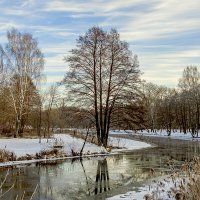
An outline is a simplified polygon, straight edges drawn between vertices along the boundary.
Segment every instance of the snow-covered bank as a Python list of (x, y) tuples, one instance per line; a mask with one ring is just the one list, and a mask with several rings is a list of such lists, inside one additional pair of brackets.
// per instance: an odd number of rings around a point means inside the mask
[(137, 135), (144, 136), (159, 137), (175, 139), (185, 140), (196, 141), (200, 141), (200, 138), (193, 138), (191, 134), (191, 133), (187, 132), (189, 133), (183, 134), (185, 133), (180, 133), (179, 131), (175, 132), (171, 132), (171, 134), (169, 137), (167, 132), (166, 130), (154, 132), (150, 132), (149, 130), (149, 132), (145, 130), (146, 131), (137, 131), (137, 132), (130, 130), (112, 130), (111, 132), (110, 130), (110, 135), (118, 134), (123, 135)]
[(134, 150), (138, 149), (151, 147), (151, 145), (144, 142), (137, 141), (128, 139), (120, 138), (110, 137), (109, 140), (109, 145), (113, 146), (114, 147), (119, 147), (119, 149), (113, 149), (112, 152), (124, 151), (125, 150), (129, 151), (130, 150)]
[[(63, 150), (67, 156), (68, 157), (72, 157), (72, 149), (74, 153), (75, 152), (80, 152), (81, 149), (84, 141), (81, 139), (75, 138), (67, 134), (56, 134), (55, 133), (54, 138), (49, 139), (48, 143), (46, 139), (42, 139), (40, 144), (38, 139), (23, 139), (19, 138), (15, 139), (16, 138), (8, 139), (0, 139), (0, 149), (4, 149), (15, 153), (17, 157), (26, 156), (27, 154), (30, 155), (34, 155), (39, 152), (44, 150), (48, 150), (52, 148), (56, 142), (63, 145)], [(111, 145), (118, 148), (114, 148), (111, 154), (121, 150), (131, 150), (150, 147), (152, 145), (145, 143), (127, 139), (111, 138), (109, 140), (109, 145)], [(83, 152), (83, 154), (88, 155), (95, 154), (97, 155), (108, 154), (108, 153), (104, 147), (100, 147), (94, 144), (93, 144), (86, 142)], [(16, 164), (31, 162), (35, 162), (35, 160), (30, 160), (32, 161), (14, 161), (7, 163), (0, 163), (0, 167), (1, 166), (9, 165), (9, 163), (14, 164), (18, 163)]]
[(174, 190), (172, 189), (173, 187), (175, 191), (175, 184), (169, 176), (163, 176), (156, 180), (153, 179), (149, 181), (146, 185), (136, 188), (135, 187), (135, 191), (130, 191), (126, 193), (117, 195), (106, 199), (107, 200), (149, 200), (175, 200), (175, 195), (172, 191)]

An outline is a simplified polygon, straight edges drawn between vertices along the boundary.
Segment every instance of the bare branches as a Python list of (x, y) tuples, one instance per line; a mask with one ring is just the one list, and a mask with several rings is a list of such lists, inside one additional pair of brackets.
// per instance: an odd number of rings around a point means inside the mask
[(92, 105), (93, 112), (97, 134), (99, 140), (99, 144), (107, 145), (107, 141), (113, 109), (118, 102), (118, 99), (128, 90), (132, 91), (134, 87), (133, 86), (139, 79), (139, 74), (137, 57), (132, 57), (132, 53), (128, 48), (128, 44), (125, 42), (120, 40), (120, 37), (116, 30), (112, 29), (110, 32), (106, 32), (98, 27), (92, 27), (84, 36), (80, 36), (77, 42), (77, 48), (72, 50), (70, 56), (64, 59), (69, 63), (70, 68), (63, 82), (69, 90), (74, 92), (74, 101), (79, 100), (79, 105), (85, 102), (87, 104)]
[(21, 123), (23, 118), (28, 114), (31, 103), (36, 95), (36, 88), (37, 84), (40, 80), (41, 74), (44, 64), (44, 60), (43, 55), (38, 47), (37, 40), (33, 38), (31, 34), (27, 33), (20, 33), (15, 29), (11, 29), (7, 34), (8, 42), (4, 48), (1, 45), (0, 49), (1, 55), (1, 66), (6, 72), (6, 77), (5, 82), (10, 94), (11, 99), (11, 103), (15, 114), (15, 132), (14, 136), (17, 137), (19, 132), (23, 128)]
[(179, 82), (177, 89), (171, 89), (164, 87), (159, 86), (152, 84), (146, 84), (144, 87), (145, 99), (147, 108), (148, 108), (147, 112), (147, 116), (148, 122), (147, 127), (151, 129), (153, 132), (160, 129), (167, 129), (168, 135), (170, 136), (172, 131), (178, 129), (184, 133), (191, 132), (193, 137), (198, 137), (198, 133), (200, 129), (200, 74), (198, 71), (197, 67), (193, 66), (189, 66), (184, 69), (183, 74)]

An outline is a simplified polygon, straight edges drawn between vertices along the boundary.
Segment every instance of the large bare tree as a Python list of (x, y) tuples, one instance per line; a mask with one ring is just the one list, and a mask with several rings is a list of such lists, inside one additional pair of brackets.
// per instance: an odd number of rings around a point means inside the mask
[(37, 40), (29, 33), (21, 33), (16, 30), (17, 29), (13, 29), (7, 32), (7, 36), (8, 42), (4, 47), (0, 45), (1, 57), (1, 65), (3, 65), (6, 70), (7, 74), (6, 79), (6, 83), (9, 90), (13, 109), (15, 114), (15, 130), (14, 137), (17, 137), (21, 126), (23, 117), (27, 114), (30, 104), (34, 94), (33, 88), (35, 88), (41, 76), (41, 71), (44, 65), (44, 60), (43, 55), (39, 49)]
[(137, 56), (133, 56), (130, 50), (127, 42), (121, 41), (118, 33), (114, 28), (109, 32), (107, 32), (98, 27), (93, 27), (88, 30), (86, 34), (78, 38), (76, 48), (71, 50), (71, 55), (65, 58), (65, 60), (69, 65), (69, 69), (66, 74), (63, 82), (72, 96), (72, 101), (78, 102), (79, 106), (85, 107), (90, 111), (90, 115), (94, 122), (96, 129), (99, 145), (107, 146), (107, 142), (109, 131), (111, 124), (111, 118), (115, 107), (120, 99), (126, 95), (124, 94), (131, 92), (136, 89), (136, 84), (139, 80), (139, 74)]

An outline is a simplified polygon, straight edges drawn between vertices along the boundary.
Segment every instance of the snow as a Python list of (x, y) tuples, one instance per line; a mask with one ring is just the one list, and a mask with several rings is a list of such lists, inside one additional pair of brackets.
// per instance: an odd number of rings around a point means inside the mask
[[(64, 151), (69, 155), (71, 155), (71, 150), (72, 148), (74, 152), (80, 152), (83, 145), (84, 140), (76, 138), (66, 134), (55, 134), (54, 136), (58, 141), (60, 140), (64, 142)], [(88, 153), (100, 153), (105, 152), (105, 148), (97, 146), (97, 145), (90, 143), (86, 142), (83, 152), (83, 154)]]
[(146, 131), (137, 131), (137, 132), (130, 130), (112, 130), (111, 132), (110, 130), (110, 135), (116, 134), (125, 135), (134, 135), (147, 136), (156, 137), (169, 138), (173, 139), (186, 140), (199, 141), (200, 139), (200, 138), (193, 138), (191, 134), (192, 133), (187, 132), (186, 134), (182, 133), (178, 132), (180, 131), (173, 132), (172, 130), (171, 135), (172, 136), (168, 136), (168, 134), (166, 130), (154, 132), (150, 132), (149, 130), (149, 132), (145, 130)]
[(15, 153), (17, 157), (24, 156), (27, 154), (34, 155), (47, 147), (46, 140), (42, 140), (40, 145), (38, 139), (23, 139), (13, 138), (11, 139), (0, 139), (0, 149), (4, 149)]
[(123, 135), (135, 133), (131, 130), (110, 130), (109, 135), (118, 134)]
[[(72, 156), (71, 153), (72, 148), (74, 152), (80, 152), (81, 149), (83, 144), (84, 140), (76, 138), (73, 137), (67, 134), (54, 134), (54, 137), (49, 139), (48, 143), (46, 139), (42, 139), (40, 144), (38, 139), (24, 139), (20, 138), (4, 139), (0, 139), (0, 149), (4, 149), (15, 153), (17, 157), (26, 156), (27, 154), (32, 155), (36, 155), (34, 154), (38, 153), (43, 150), (47, 150), (52, 148), (56, 142), (63, 145), (64, 146), (63, 150), (67, 155)], [(115, 153), (120, 150), (133, 150), (135, 149), (151, 147), (149, 144), (142, 142), (132, 140), (115, 138), (109, 138), (109, 145), (115, 146), (121, 148), (117, 150), (113, 150), (112, 152)], [(83, 152), (83, 154), (89, 154), (87, 155), (94, 154), (107, 154), (106, 148), (97, 146), (97, 145), (86, 142)], [(0, 166), (2, 166), (9, 163), (0, 163)], [(17, 160), (16, 163), (21, 163)]]
[(175, 184), (169, 176), (162, 176), (164, 177), (160, 177), (156, 180), (153, 179), (151, 180), (145, 185), (138, 188), (137, 187), (137, 192), (135, 191), (130, 191), (126, 193), (117, 195), (106, 199), (107, 200), (140, 200), (145, 199), (144, 197), (146, 197), (146, 199), (152, 200), (154, 199), (159, 200), (175, 200), (175, 194), (171, 191), (178, 189), (179, 189), (180, 184), (180, 180), (177, 180), (177, 184), (179, 184), (175, 186)]
[[(70, 135), (64, 134), (55, 134), (53, 138), (50, 138), (47, 143), (47, 139), (42, 139), (40, 144), (38, 139), (23, 139), (19, 138), (15, 139), (16, 138), (8, 139), (0, 139), (0, 149), (5, 149), (11, 151), (15, 153), (17, 157), (24, 156), (27, 154), (32, 155), (36, 155), (34, 154), (38, 153), (43, 150), (47, 150), (53, 147), (53, 146), (57, 138), (58, 143), (62, 143), (64, 146), (64, 150), (69, 156), (71, 153), (71, 149), (73, 149), (75, 153), (76, 152), (80, 152), (81, 148), (83, 144), (83, 140), (71, 137)], [(87, 153), (88, 151), (93, 152), (99, 153), (106, 150), (102, 147), (99, 147), (95, 145), (90, 143), (86, 143), (83, 153)]]
[[(115, 147), (124, 148), (124, 150), (129, 150), (127, 151), (134, 150), (144, 148), (152, 147), (151, 146), (151, 145), (144, 142), (137, 141), (128, 139), (120, 138), (110, 137), (109, 140), (109, 145), (111, 145)], [(112, 152), (115, 152), (120, 151), (123, 149), (113, 149)]]

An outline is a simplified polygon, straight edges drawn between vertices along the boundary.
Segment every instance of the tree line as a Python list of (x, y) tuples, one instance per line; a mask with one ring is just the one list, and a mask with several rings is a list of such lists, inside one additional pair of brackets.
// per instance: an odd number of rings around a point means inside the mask
[[(183, 74), (176, 88), (169, 88), (151, 83), (148, 83), (141, 79), (141, 73), (139, 69), (138, 57), (132, 53), (127, 42), (121, 40), (118, 32), (114, 28), (107, 32), (98, 27), (92, 27), (85, 34), (80, 36), (77, 40), (76, 47), (70, 51), (70, 55), (64, 59), (68, 68), (62, 82), (52, 85), (45, 93), (41, 91), (40, 87), (43, 79), (44, 57), (39, 47), (37, 40), (29, 33), (22, 33), (14, 29), (8, 30), (7, 37), (8, 41), (6, 45), (0, 47), (0, 128), (1, 134), (9, 134), (15, 137), (21, 136), (31, 130), (30, 134), (35, 133), (39, 136), (49, 137), (51, 132), (56, 129), (63, 130), (67, 128), (89, 128), (95, 130), (99, 145), (107, 146), (107, 142), (110, 129), (122, 129), (158, 131), (159, 130), (167, 130), (169, 135), (172, 131), (179, 130), (185, 133), (190, 131), (194, 137), (198, 135), (198, 131), (200, 128), (200, 115), (199, 111), (200, 103), (199, 92), (200, 75), (196, 66), (189, 66), (184, 69)], [(64, 97), (58, 91), (59, 85), (64, 85), (66, 89)]]
[(172, 132), (178, 130), (184, 133), (190, 132), (193, 137), (198, 137), (198, 133), (200, 128), (200, 74), (198, 70), (197, 66), (187, 66), (184, 70), (182, 76), (179, 80), (178, 86), (175, 88), (169, 88), (161, 86), (158, 86), (154, 84), (150, 83), (144, 85), (144, 90), (146, 98), (147, 108), (148, 106), (147, 122), (148, 120), (147, 126), (150, 130), (154, 132), (158, 130), (163, 130), (163, 129), (167, 130), (169, 136)]

